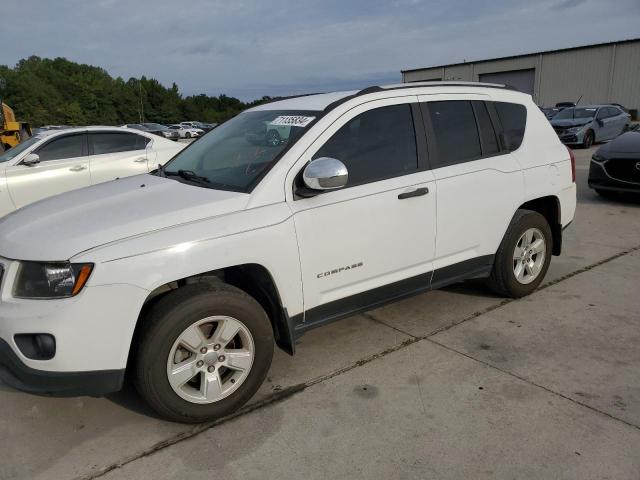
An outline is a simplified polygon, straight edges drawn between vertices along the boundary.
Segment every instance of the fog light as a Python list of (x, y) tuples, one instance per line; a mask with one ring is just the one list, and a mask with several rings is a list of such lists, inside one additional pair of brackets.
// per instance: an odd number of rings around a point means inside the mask
[(50, 360), (55, 356), (56, 350), (56, 344), (55, 337), (49, 334), (18, 334), (14, 336), (14, 338), (16, 344), (24, 356), (30, 359), (37, 360)]

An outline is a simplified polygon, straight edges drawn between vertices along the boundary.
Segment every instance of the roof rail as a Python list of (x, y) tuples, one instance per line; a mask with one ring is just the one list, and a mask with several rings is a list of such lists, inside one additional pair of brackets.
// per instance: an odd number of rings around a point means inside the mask
[(518, 91), (515, 87), (509, 85), (480, 82), (466, 82), (444, 81), (426, 81), (424, 82), (414, 82), (403, 84), (399, 84), (387, 86), (373, 86), (367, 87), (353, 94), (337, 100), (326, 106), (323, 112), (325, 114), (342, 104), (352, 99), (360, 96), (383, 91), (387, 91), (411, 88), (435, 87), (450, 86), (454, 87), (467, 86), (504, 89)]

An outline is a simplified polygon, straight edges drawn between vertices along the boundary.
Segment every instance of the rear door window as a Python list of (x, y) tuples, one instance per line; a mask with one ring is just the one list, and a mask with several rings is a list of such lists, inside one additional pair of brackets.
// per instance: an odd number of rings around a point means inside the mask
[(501, 123), (503, 132), (503, 147), (509, 151), (513, 151), (519, 148), (522, 143), (526, 126), (527, 114), (525, 105), (505, 102), (493, 102)]
[(316, 153), (313, 158), (328, 157), (335, 158), (344, 163), (348, 170), (348, 187), (412, 173), (418, 170), (418, 160), (415, 133), (412, 113), (410, 104), (402, 104), (372, 109), (355, 117), (337, 131)]
[(480, 158), (482, 154), (478, 130), (471, 101), (453, 100), (455, 101), (440, 101), (428, 102), (427, 107), (429, 117), (435, 136), (435, 146), (437, 151), (436, 160), (439, 167), (461, 163)]
[(620, 115), (621, 111), (618, 108), (614, 107), (607, 107), (607, 117), (614, 117)]
[(81, 134), (67, 135), (53, 139), (41, 147), (35, 152), (39, 155), (40, 161), (47, 161), (71, 158), (78, 158), (86, 155), (86, 136), (82, 132)]
[(92, 146), (92, 154), (96, 155), (125, 152), (129, 151), (144, 150), (150, 139), (141, 135), (131, 133), (119, 132), (101, 132), (90, 134), (90, 139)]

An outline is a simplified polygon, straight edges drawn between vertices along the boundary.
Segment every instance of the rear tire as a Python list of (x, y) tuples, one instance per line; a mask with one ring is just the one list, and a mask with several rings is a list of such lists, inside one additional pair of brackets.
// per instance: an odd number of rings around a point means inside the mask
[(510, 224), (495, 257), (493, 269), (487, 282), (489, 287), (500, 295), (513, 298), (519, 298), (530, 294), (540, 285), (549, 267), (552, 251), (552, 234), (551, 229), (545, 217), (536, 212), (528, 210), (518, 210)]
[[(232, 413), (248, 401), (262, 385), (270, 366), (274, 350), (273, 331), (268, 317), (258, 302), (246, 293), (232, 286), (220, 283), (215, 285), (198, 284), (186, 286), (169, 293), (152, 306), (145, 318), (135, 352), (135, 385), (140, 394), (157, 413), (167, 420), (188, 423), (197, 423), (216, 419)], [(224, 325), (235, 325), (239, 327), (238, 333), (228, 339)], [(177, 378), (174, 373), (188, 366), (187, 380)], [(198, 331), (196, 337), (201, 343), (196, 345), (189, 333)], [(244, 361), (243, 368), (235, 369)], [(211, 323), (210, 332), (205, 328)], [(186, 344), (184, 338), (190, 339)], [(251, 356), (250, 362), (246, 353)]]

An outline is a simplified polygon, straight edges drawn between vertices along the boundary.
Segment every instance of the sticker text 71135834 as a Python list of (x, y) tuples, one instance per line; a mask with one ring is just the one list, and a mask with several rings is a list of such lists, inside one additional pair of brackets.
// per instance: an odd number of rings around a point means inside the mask
[(279, 116), (274, 119), (270, 124), (280, 126), (286, 126), (305, 127), (315, 119), (315, 117), (303, 116), (290, 115), (286, 116)]

